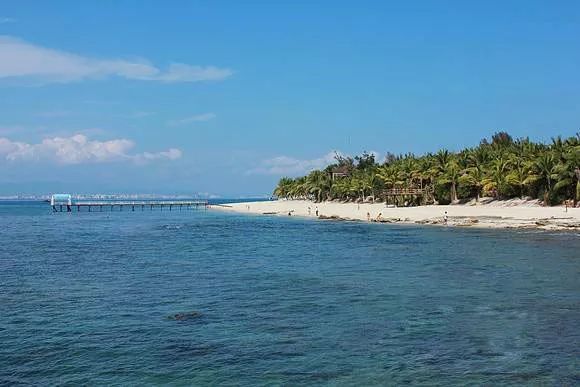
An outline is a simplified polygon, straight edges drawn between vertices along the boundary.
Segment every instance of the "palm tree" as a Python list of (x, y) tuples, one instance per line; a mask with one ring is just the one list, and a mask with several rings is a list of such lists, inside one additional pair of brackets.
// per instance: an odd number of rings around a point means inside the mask
[(373, 199), (373, 203), (377, 198), (376, 197), (376, 190), (380, 188), (382, 181), (378, 176), (375, 170), (370, 172), (366, 173), (364, 178), (367, 186)]
[[(425, 201), (435, 200), (436, 195), (448, 196), (452, 202), (457, 202), (459, 194), (458, 188), (467, 187), (478, 201), (484, 191), (494, 191), (497, 198), (504, 198), (528, 195), (541, 197), (546, 205), (551, 201), (573, 198), (580, 202), (580, 133), (571, 138), (554, 137), (550, 145), (532, 142), (527, 138), (513, 140), (506, 132), (495, 133), (491, 143), (484, 140), (476, 147), (453, 153), (443, 149), (436, 153), (416, 157), (412, 154), (401, 155), (387, 154), (385, 165), (377, 166), (370, 154), (366, 153), (354, 159), (337, 156), (337, 163), (331, 165), (322, 171), (314, 171), (306, 176), (293, 179), (286, 177), (280, 179), (273, 193), (278, 197), (292, 199), (306, 198), (318, 201), (333, 199), (349, 200), (368, 199), (367, 195), (380, 198), (379, 190), (406, 187), (423, 189), (427, 195), (422, 195)], [(329, 174), (337, 165), (346, 167), (349, 173), (337, 180), (332, 180)]]
[(350, 183), (349, 179), (344, 178), (342, 179), (338, 179), (333, 182), (331, 188), (330, 192), (333, 198), (342, 199), (340, 200), (345, 200), (349, 198)]
[(452, 158), (452, 154), (447, 150), (445, 149), (441, 149), (443, 150), (439, 150), (435, 156), (435, 166), (434, 166), (441, 174), (445, 170), (447, 165), (448, 165)]
[(461, 173), (458, 163), (454, 160), (450, 160), (444, 165), (442, 173), (439, 177), (438, 182), (440, 184), (450, 184), (450, 199), (452, 203), (458, 203), (457, 187)]
[(507, 176), (509, 172), (509, 162), (500, 155), (493, 160), (491, 164), (491, 169), (487, 176), (484, 180), (484, 190), (489, 191), (495, 192), (495, 197), (499, 199), (503, 197), (503, 193), (505, 188), (507, 184)]
[(486, 165), (489, 161), (490, 155), (487, 147), (480, 147), (468, 150), (466, 160), (467, 167), (463, 170), (463, 174), (460, 179), (461, 183), (475, 188), (476, 194), (476, 202), (479, 201), (485, 183), (485, 179), (487, 176), (487, 172)]
[(517, 187), (519, 192), (520, 198), (524, 198), (525, 189), (530, 183), (529, 177), (530, 173), (530, 163), (524, 159), (515, 155), (510, 158), (511, 170), (507, 175), (506, 182)]
[(307, 185), (306, 177), (304, 176), (295, 179), (288, 194), (290, 198), (295, 199), (301, 199), (308, 198)]
[(349, 192), (358, 200), (362, 198), (364, 201), (364, 189), (362, 181), (359, 176), (352, 176), (350, 181)]
[(543, 190), (543, 196), (544, 204), (548, 205), (551, 198), (553, 186), (553, 180), (558, 178), (556, 167), (556, 163), (553, 154), (549, 153), (542, 153), (535, 161), (533, 165), (534, 171), (529, 177), (529, 181), (539, 183)]
[(562, 140), (561, 136), (556, 136), (558, 137), (552, 138), (552, 143), (550, 147), (554, 156), (555, 160), (557, 161), (562, 159), (563, 155), (566, 151), (566, 144), (564, 140)]
[(456, 203), (458, 201), (457, 192), (457, 185), (461, 174), (459, 166), (453, 155), (449, 151), (444, 149), (439, 151), (438, 153), (434, 155), (434, 161), (431, 172), (435, 178), (435, 182), (440, 185), (450, 185), (450, 199), (452, 203)]
[(308, 175), (306, 181), (306, 189), (309, 194), (314, 194), (317, 202), (321, 202), (323, 197), (323, 193), (327, 193), (330, 191), (330, 187), (331, 181), (329, 175), (323, 171), (315, 170)]
[(413, 163), (410, 171), (411, 185), (416, 186), (422, 190), (424, 186), (424, 182), (428, 179), (428, 174), (426, 173), (426, 169), (424, 165), (418, 159), (413, 159)]
[(393, 165), (385, 165), (378, 169), (377, 177), (383, 181), (386, 187), (390, 188), (394, 188), (396, 185), (400, 185), (402, 183), (399, 179), (399, 172), (397, 168)]
[(374, 194), (373, 179), (371, 174), (370, 174), (364, 173), (366, 174), (361, 175), (359, 179), (362, 193), (362, 199), (364, 202), (367, 198), (365, 194), (367, 193), (373, 196), (373, 201), (374, 199)]
[(419, 160), (419, 167), (422, 171), (421, 175), (422, 177), (422, 188), (426, 188), (427, 190), (432, 192), (434, 187), (435, 182), (437, 178), (438, 174), (435, 167), (435, 159), (433, 155), (429, 154)]
[(287, 198), (290, 191), (294, 182), (294, 180), (290, 178), (286, 177), (284, 177), (280, 179), (278, 184), (273, 193), (276, 196), (280, 198)]
[(562, 161), (555, 166), (554, 171), (557, 175), (558, 182), (554, 185), (554, 193), (562, 190), (566, 191), (566, 198), (572, 197), (574, 200), (574, 206), (580, 199), (580, 145), (575, 146), (571, 146), (562, 153)]
[(483, 165), (474, 165), (464, 170), (464, 174), (459, 177), (459, 182), (466, 185), (474, 187), (476, 192), (476, 202), (479, 202), (480, 196), (485, 183), (486, 173), (483, 168)]

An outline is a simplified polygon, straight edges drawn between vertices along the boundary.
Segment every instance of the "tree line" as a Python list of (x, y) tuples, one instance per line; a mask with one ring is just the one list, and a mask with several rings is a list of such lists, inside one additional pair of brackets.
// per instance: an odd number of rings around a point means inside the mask
[(353, 158), (336, 154), (334, 163), (321, 170), (314, 170), (305, 176), (294, 178), (282, 177), (273, 193), (279, 198), (295, 199), (355, 201), (385, 201), (396, 192), (412, 189), (419, 190), (423, 195), (403, 195), (395, 200), (402, 205), (412, 205), (436, 203), (442, 204), (455, 203), (487, 196), (503, 199), (528, 197), (541, 199), (545, 205), (553, 205), (572, 199), (575, 206), (580, 200), (580, 134), (564, 139), (559, 136), (552, 139), (551, 143), (534, 142), (526, 138), (513, 139), (507, 132), (497, 132), (489, 140), (483, 139), (478, 146), (454, 152), (445, 149), (419, 156), (410, 153), (398, 155), (388, 153), (382, 163), (378, 163), (374, 154), (366, 152)]

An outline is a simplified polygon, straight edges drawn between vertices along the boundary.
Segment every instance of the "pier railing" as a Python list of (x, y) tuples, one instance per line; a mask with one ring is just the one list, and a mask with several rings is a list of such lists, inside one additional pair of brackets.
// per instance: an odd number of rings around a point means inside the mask
[(99, 212), (106, 210), (112, 211), (116, 209), (122, 212), (125, 207), (132, 211), (138, 210), (143, 211), (147, 209), (152, 210), (157, 208), (163, 211), (164, 208), (170, 211), (188, 209), (207, 208), (210, 203), (206, 200), (157, 200), (135, 201), (114, 201), (108, 200), (106, 201), (80, 201), (69, 204), (55, 204), (51, 203), (54, 212), (72, 212), (74, 207), (79, 213), (83, 207), (89, 212), (95, 210)]
[(424, 195), (428, 193), (429, 192), (425, 189), (415, 188), (395, 188), (391, 189), (384, 190), (384, 194), (388, 196), (405, 195)]

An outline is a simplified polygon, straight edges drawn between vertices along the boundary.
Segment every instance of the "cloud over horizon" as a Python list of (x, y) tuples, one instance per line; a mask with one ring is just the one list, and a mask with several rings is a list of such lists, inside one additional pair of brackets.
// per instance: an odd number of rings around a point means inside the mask
[(318, 158), (312, 159), (298, 159), (284, 155), (264, 160), (259, 167), (249, 170), (247, 174), (273, 175), (288, 176), (297, 176), (302, 175), (316, 169), (321, 169), (334, 162), (335, 162), (335, 155), (342, 153), (332, 151)]
[(78, 134), (68, 137), (59, 137), (45, 138), (39, 143), (30, 143), (15, 141), (0, 136), (0, 162), (45, 162), (63, 165), (72, 165), (89, 163), (128, 162), (139, 164), (144, 164), (151, 161), (162, 160), (176, 160), (182, 156), (181, 150), (174, 148), (158, 152), (129, 153), (135, 146), (133, 141), (126, 139), (114, 139), (105, 141), (91, 140), (83, 134)]
[[(275, 175), (293, 177), (302, 176), (314, 170), (321, 170), (332, 164), (336, 163), (336, 156), (347, 157), (351, 157), (350, 155), (337, 151), (332, 151), (320, 157), (312, 159), (299, 159), (283, 155), (261, 161), (261, 165), (246, 172), (249, 175)], [(382, 163), (381, 154), (376, 151), (369, 151), (366, 153), (373, 155), (376, 163)]]
[(13, 18), (9, 17), (0, 17), (0, 24), (15, 23), (17, 20)]
[(167, 83), (186, 82), (215, 81), (224, 80), (232, 75), (233, 71), (227, 68), (221, 68), (214, 66), (202, 66), (179, 63), (171, 63), (165, 71), (142, 59), (129, 60), (121, 59), (97, 59), (39, 46), (14, 37), (0, 35), (0, 78), (13, 79), (24, 79), (37, 83), (62, 83), (93, 79), (104, 79), (112, 77), (119, 77), (132, 80), (155, 81)]
[(176, 120), (169, 121), (167, 124), (171, 126), (177, 126), (184, 125), (196, 122), (206, 122), (211, 120), (217, 117), (215, 113), (205, 113), (192, 116)]

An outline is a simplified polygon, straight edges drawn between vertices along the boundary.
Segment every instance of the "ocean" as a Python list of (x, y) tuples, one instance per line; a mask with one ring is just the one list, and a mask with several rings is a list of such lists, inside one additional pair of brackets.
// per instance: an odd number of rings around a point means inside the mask
[(46, 202), (0, 202), (0, 385), (366, 385), (523, 385), (579, 385), (580, 381), (580, 235), (576, 233), (559, 233), (372, 224), (233, 214), (215, 210), (53, 213)]

